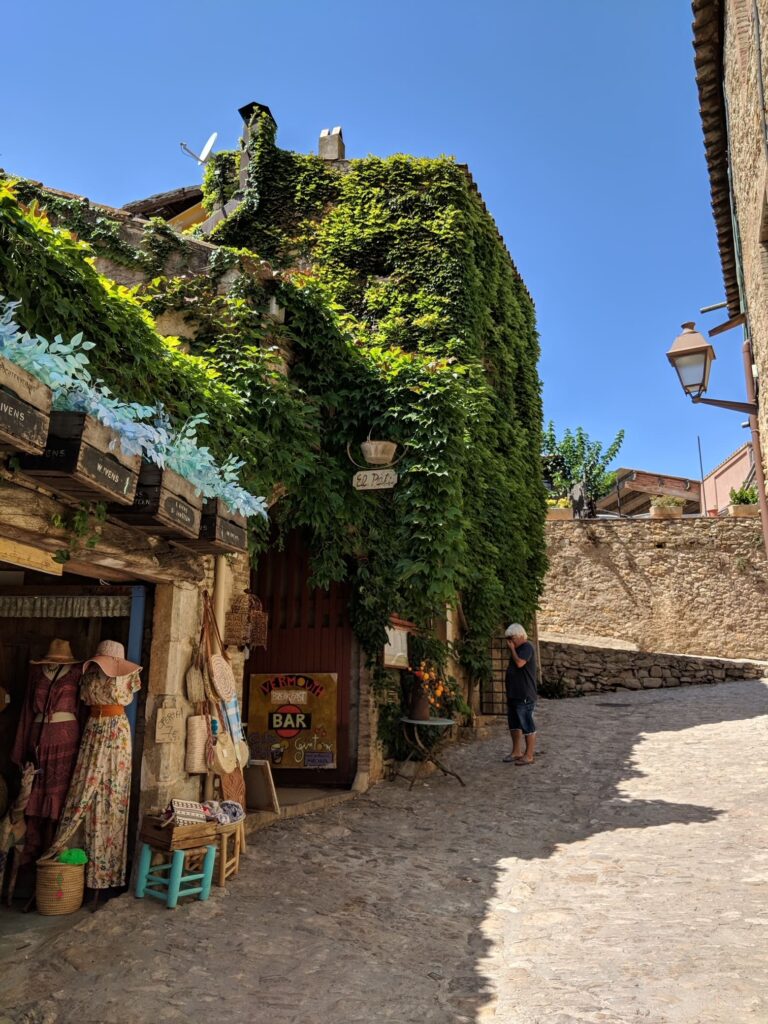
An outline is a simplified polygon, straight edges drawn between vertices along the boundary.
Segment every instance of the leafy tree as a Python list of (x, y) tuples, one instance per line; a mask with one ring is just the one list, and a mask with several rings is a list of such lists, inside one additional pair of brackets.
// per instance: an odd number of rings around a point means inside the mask
[(574, 485), (584, 483), (587, 499), (595, 501), (609, 492), (614, 484), (615, 474), (608, 469), (620, 451), (624, 438), (624, 430), (619, 430), (611, 444), (604, 450), (603, 442), (593, 441), (581, 426), (574, 431), (567, 428), (559, 440), (552, 420), (542, 435), (542, 457), (545, 475), (550, 480), (556, 497), (567, 497)]

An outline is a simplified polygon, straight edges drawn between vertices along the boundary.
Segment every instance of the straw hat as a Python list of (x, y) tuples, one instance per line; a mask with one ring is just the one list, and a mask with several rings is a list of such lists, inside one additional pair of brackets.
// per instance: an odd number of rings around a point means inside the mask
[(103, 640), (98, 645), (95, 654), (84, 662), (83, 671), (85, 672), (90, 664), (96, 664), (101, 668), (105, 675), (111, 678), (127, 676), (140, 670), (141, 666), (126, 660), (124, 646), (119, 642), (108, 640)]
[(61, 639), (51, 639), (48, 651), (45, 656), (39, 659), (31, 659), (31, 664), (76, 664), (81, 660), (74, 656), (69, 641)]

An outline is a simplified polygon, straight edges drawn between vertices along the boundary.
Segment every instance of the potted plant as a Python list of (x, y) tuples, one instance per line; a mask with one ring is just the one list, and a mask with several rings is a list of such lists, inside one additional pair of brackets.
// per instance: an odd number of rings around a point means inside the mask
[(408, 668), (411, 679), (411, 699), (409, 717), (418, 721), (428, 721), (431, 717), (444, 718), (452, 718), (457, 714), (471, 717), (471, 708), (467, 705), (457, 681), (453, 677), (447, 678), (435, 665), (423, 660), (417, 669)]
[(551, 498), (547, 499), (547, 521), (561, 521), (573, 519), (573, 511), (572, 504), (569, 498), (565, 497), (559, 498)]
[(751, 486), (730, 490), (730, 503), (728, 507), (729, 516), (743, 518), (750, 518), (759, 516), (758, 496), (756, 486)]
[(651, 507), (650, 512), (651, 518), (658, 519), (673, 519), (682, 518), (685, 499), (670, 495), (660, 495), (651, 498)]

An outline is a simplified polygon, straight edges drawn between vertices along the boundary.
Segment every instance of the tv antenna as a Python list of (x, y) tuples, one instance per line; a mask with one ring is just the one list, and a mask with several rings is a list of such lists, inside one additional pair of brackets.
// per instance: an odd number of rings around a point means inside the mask
[(215, 144), (218, 134), (217, 132), (213, 132), (206, 142), (199, 155), (194, 152), (183, 142), (179, 143), (182, 151), (196, 160), (199, 166), (203, 166), (210, 158), (213, 146)]

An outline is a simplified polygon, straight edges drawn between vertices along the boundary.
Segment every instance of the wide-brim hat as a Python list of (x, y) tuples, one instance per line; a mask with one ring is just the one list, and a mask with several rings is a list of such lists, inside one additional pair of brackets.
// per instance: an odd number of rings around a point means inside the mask
[(95, 654), (85, 661), (83, 665), (84, 673), (90, 664), (96, 664), (101, 668), (105, 675), (111, 678), (127, 676), (141, 670), (141, 666), (125, 659), (125, 651), (122, 643), (105, 639), (98, 644)]
[(77, 664), (81, 660), (74, 656), (69, 641), (61, 639), (51, 639), (48, 651), (42, 658), (36, 659), (31, 659), (31, 664)]

